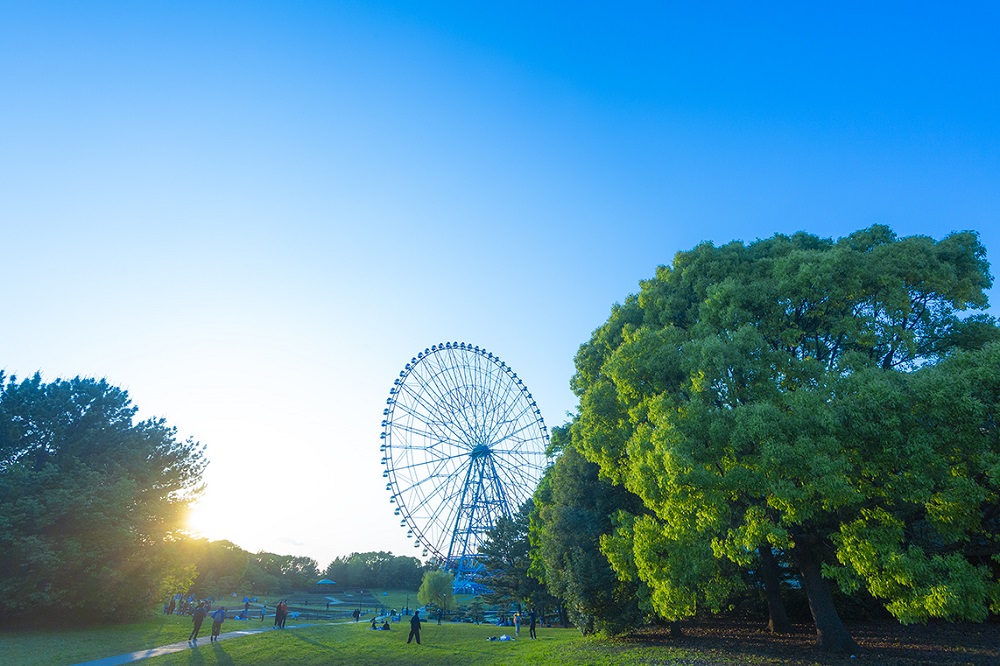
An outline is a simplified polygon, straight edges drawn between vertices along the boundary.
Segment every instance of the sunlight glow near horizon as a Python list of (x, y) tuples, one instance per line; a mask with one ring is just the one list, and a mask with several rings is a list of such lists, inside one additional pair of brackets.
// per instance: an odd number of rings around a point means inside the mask
[(189, 519), (192, 529), (250, 550), (314, 557), (323, 568), (335, 557), (374, 549), (414, 555), (385, 492), (378, 448), (382, 410), (393, 379), (415, 352), (443, 340), (469, 340), (499, 354), (528, 384), (549, 427), (561, 425), (577, 403), (569, 388), (575, 351), (624, 299), (680, 250), (803, 230), (831, 238), (882, 222), (902, 236), (976, 229), (995, 265), (1000, 259), (1000, 62), (993, 32), (1000, 10), (987, 2), (950, 10), (927, 5), (715, 6), (535, 4), (347, 3), (328, 5), (11, 3), (0, 6), (0, 229), (10, 286), (2, 295), (10, 321), (0, 334), (0, 367), (9, 375), (94, 376), (128, 390), (143, 417), (156, 416), (206, 446), (208, 489)]

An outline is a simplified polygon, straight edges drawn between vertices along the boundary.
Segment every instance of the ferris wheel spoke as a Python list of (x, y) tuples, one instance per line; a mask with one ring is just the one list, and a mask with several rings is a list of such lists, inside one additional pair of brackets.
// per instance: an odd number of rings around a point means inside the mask
[[(447, 525), (447, 523), (440, 523), (441, 516), (449, 512), (453, 514), (459, 510), (459, 503), (454, 500), (461, 494), (461, 487), (456, 484), (443, 483), (439, 480), (438, 484), (428, 495), (424, 496), (411, 508), (414, 514), (426, 517), (426, 525)], [(430, 510), (432, 501), (436, 502), (436, 506), (444, 508), (444, 512)], [(422, 513), (426, 509), (428, 510), (426, 514)]]
[[(406, 434), (414, 435), (427, 440), (439, 442), (448, 440), (447, 436), (442, 436), (442, 433), (437, 432), (432, 429), (423, 429), (404, 423), (392, 425), (392, 431), (389, 436), (395, 436), (395, 431), (399, 430)], [(427, 425), (434, 425), (432, 424), (424, 424)]]
[[(507, 481), (512, 484), (517, 484), (517, 483), (535, 475), (541, 471), (530, 466), (514, 464), (493, 457), (494, 467), (499, 477), (502, 474)], [(533, 470), (536, 474), (528, 474)]]
[(426, 410), (422, 413), (404, 407), (404, 411), (412, 415), (414, 419), (421, 421), (427, 424), (439, 424), (452, 434), (456, 440), (462, 441), (461, 432), (455, 430), (453, 421), (440, 418), (443, 416), (437, 406), (427, 400), (423, 394), (415, 391), (409, 387), (404, 387), (408, 395), (413, 398), (414, 402)]
[(536, 461), (542, 459), (544, 454), (533, 453), (522, 449), (510, 449), (494, 448), (492, 451), (493, 456), (501, 461), (501, 464), (508, 465), (515, 468), (520, 467), (532, 467), (536, 469), (544, 469), (544, 465), (540, 466)]
[(515, 417), (510, 416), (518, 407), (518, 402), (517, 398), (521, 395), (520, 390), (514, 391), (508, 387), (508, 399), (504, 401), (504, 407), (503, 414), (497, 411), (495, 420), (493, 422), (491, 430), (491, 437), (495, 438), (498, 432), (507, 424), (513, 421), (517, 421), (520, 417), (526, 411), (527, 407), (522, 407), (521, 412)]
[(431, 474), (439, 474), (448, 463), (458, 459), (467, 457), (467, 454), (457, 454), (455, 455), (425, 460), (409, 462), (408, 460), (404, 465), (394, 466), (394, 470), (398, 472), (408, 472), (415, 471), (432, 466), (435, 466)]
[(503, 464), (502, 461), (498, 461), (497, 469), (498, 475), (502, 475), (507, 481), (507, 485), (511, 487), (523, 487), (525, 481), (529, 478), (533, 478), (541, 473), (541, 469), (535, 470), (537, 474), (529, 475), (527, 472), (531, 469), (520, 465), (511, 465)]
[(475, 439), (469, 435), (471, 426), (464, 414), (457, 414), (460, 418), (456, 419), (456, 412), (454, 402), (440, 380), (440, 371), (421, 382), (421, 386), (429, 397), (433, 397), (436, 402), (432, 403), (421, 396), (422, 403), (431, 415), (442, 420), (447, 417), (447, 427), (459, 441), (469, 442)]
[[(494, 445), (499, 445), (505, 442), (513, 442), (522, 444), (534, 441), (534, 438), (520, 439), (516, 436), (538, 427), (533, 423), (525, 423), (521, 424), (515, 423), (512, 426), (514, 429), (504, 433), (495, 440)], [(520, 448), (516, 444), (514, 448)]]
[[(421, 430), (411, 427), (401, 425), (394, 428), (402, 431), (402, 436), (391, 431), (389, 435), (391, 449), (409, 452), (418, 451), (423, 451), (439, 457), (449, 455), (454, 451), (454, 455), (468, 455), (469, 452), (465, 442), (455, 440), (446, 434), (440, 435), (436, 433)], [(404, 435), (417, 435), (414, 437), (408, 437)]]

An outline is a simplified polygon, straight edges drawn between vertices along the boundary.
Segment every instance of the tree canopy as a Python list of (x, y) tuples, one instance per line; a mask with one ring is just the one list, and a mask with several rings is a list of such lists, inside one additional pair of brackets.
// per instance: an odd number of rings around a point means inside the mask
[(535, 493), (534, 507), (530, 516), (531, 566), (529, 572), (541, 579), (554, 597), (564, 600), (569, 620), (585, 634), (597, 631), (612, 634), (620, 633), (643, 623), (650, 593), (644, 583), (632, 577), (616, 575), (601, 547), (601, 540), (613, 533), (613, 518), (621, 511), (637, 514), (643, 512), (639, 497), (598, 477), (598, 466), (587, 461), (575, 448), (572, 441), (572, 426), (553, 428), (551, 449), (559, 454), (544, 476)]
[(504, 606), (515, 605), (519, 608), (524, 601), (546, 606), (549, 599), (538, 579), (528, 575), (530, 565), (529, 516), (533, 508), (533, 503), (530, 498), (513, 517), (500, 516), (494, 527), (486, 533), (484, 541), (478, 553), (484, 568), (484, 574), (479, 582), (490, 590), (483, 595), (489, 603)]
[(347, 556), (334, 559), (324, 572), (324, 576), (334, 580), (343, 587), (382, 588), (402, 588), (413, 589), (419, 587), (427, 567), (414, 557), (406, 556), (396, 556), (389, 552), (375, 552), (353, 553)]
[(789, 553), (798, 566), (816, 624), (818, 643), (833, 650), (854, 645), (835, 610), (827, 581), (833, 578), (848, 592), (864, 586), (901, 620), (911, 622), (935, 617), (980, 620), (1000, 603), (996, 532), (999, 482), (995, 368), (1000, 357), (1000, 332), (991, 317), (965, 314), (987, 306), (985, 291), (992, 283), (984, 250), (974, 232), (956, 232), (938, 241), (920, 236), (902, 238), (879, 225), (834, 241), (803, 233), (717, 247), (706, 243), (679, 254), (612, 314), (577, 354), (573, 387), (581, 402), (574, 433), (582, 453), (600, 466), (600, 475), (641, 497), (644, 514), (620, 513), (613, 546), (620, 571), (630, 567), (650, 588), (653, 608), (668, 620), (689, 617), (700, 608), (718, 609), (741, 579), (732, 570), (758, 567), (763, 548)]
[(417, 596), (420, 603), (426, 605), (434, 604), (445, 612), (453, 605), (454, 595), (454, 575), (442, 570), (430, 570), (425, 572)]
[(205, 463), (202, 446), (192, 440), (178, 441), (175, 430), (160, 419), (136, 420), (136, 410), (126, 392), (100, 380), (78, 378), (44, 383), (38, 375), (21, 382), (0, 376), (0, 595), (4, 600), (0, 615), (11, 624), (30, 610), (32, 618), (70, 622), (130, 619), (148, 610), (170, 586), (188, 587), (194, 573), (177, 555), (177, 542), (189, 502), (198, 495)]

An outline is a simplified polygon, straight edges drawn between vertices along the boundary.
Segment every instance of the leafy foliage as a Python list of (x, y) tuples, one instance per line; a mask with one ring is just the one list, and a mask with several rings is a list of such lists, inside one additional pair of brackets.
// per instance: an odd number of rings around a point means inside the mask
[(166, 590), (165, 586), (190, 583), (192, 572), (179, 557), (177, 541), (188, 503), (198, 494), (205, 463), (202, 446), (193, 441), (177, 441), (176, 431), (160, 420), (135, 421), (136, 410), (127, 393), (102, 381), (81, 378), (44, 384), (38, 375), (19, 383), (0, 374), (0, 594), (6, 600), (0, 612), (11, 623), (30, 609), (33, 617), (55, 622), (126, 620), (145, 612)]
[(553, 428), (552, 449), (561, 451), (553, 466), (548, 469), (536, 492), (530, 527), (532, 561), (530, 572), (544, 581), (551, 594), (564, 600), (570, 621), (586, 635), (597, 631), (616, 634), (640, 624), (644, 620), (643, 598), (648, 608), (649, 590), (636, 576), (618, 576), (601, 550), (602, 538), (611, 536), (614, 518), (620, 510), (639, 514), (643, 508), (640, 499), (626, 490), (599, 478), (597, 465), (587, 461), (572, 444), (572, 426)]
[(973, 376), (992, 366), (1000, 331), (988, 316), (961, 318), (962, 310), (985, 307), (990, 278), (984, 250), (973, 232), (954, 233), (937, 242), (927, 237), (897, 238), (887, 227), (875, 226), (834, 242), (804, 233), (718, 247), (707, 243), (680, 254), (620, 306), (577, 355), (573, 386), (582, 401), (573, 439), (604, 477), (641, 496), (646, 514), (623, 514), (604, 548), (621, 574), (631, 570), (650, 586), (654, 610), (672, 620), (722, 606), (744, 570), (755, 566), (755, 551), (764, 545), (790, 554), (798, 563), (821, 643), (840, 650), (853, 644), (839, 622), (821, 571), (847, 589), (864, 585), (903, 621), (943, 618), (980, 618), (997, 603), (996, 544), (983, 530), (997, 504), (995, 391), (971, 388)]
[(511, 519), (503, 516), (498, 519), (494, 528), (488, 531), (479, 552), (486, 572), (482, 581), (491, 591), (483, 595), (489, 603), (502, 606), (517, 605), (528, 602), (544, 605), (542, 586), (536, 578), (529, 576), (530, 558), (530, 546), (528, 538), (529, 515), (534, 506), (530, 498)]
[(353, 553), (345, 557), (339, 557), (332, 561), (325, 571), (324, 576), (333, 580), (343, 587), (413, 589), (418, 588), (428, 567), (422, 564), (417, 558), (405, 556), (395, 556), (390, 552), (375, 552)]
[(418, 601), (422, 604), (427, 605), (432, 604), (446, 611), (453, 606), (454, 594), (453, 590), (454, 582), (454, 575), (441, 570), (430, 570), (425, 572), (420, 586), (418, 590)]

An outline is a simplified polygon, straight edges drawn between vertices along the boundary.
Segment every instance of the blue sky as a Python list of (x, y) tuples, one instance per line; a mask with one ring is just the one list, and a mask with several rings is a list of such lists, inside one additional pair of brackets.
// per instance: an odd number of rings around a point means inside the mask
[(43, 377), (99, 376), (127, 389), (146, 415), (159, 415), (208, 446), (211, 462), (198, 527), (211, 538), (228, 538), (248, 549), (313, 556), (324, 566), (335, 556), (375, 548), (413, 554), (385, 493), (378, 453), (381, 411), (393, 379), (415, 351), (444, 340), (474, 342), (498, 353), (526, 381), (551, 426), (576, 407), (569, 387), (574, 351), (656, 267), (701, 241), (746, 240), (802, 230), (832, 238), (880, 222), (904, 236), (976, 229), (995, 264), (1000, 248), (1000, 58), (995, 37), (1000, 11), (993, 3), (965, 3), (956, 9), (935, 3), (696, 3), (368, 3), (0, 2), (0, 226), (5, 274), (0, 367), (22, 376), (41, 370)]

